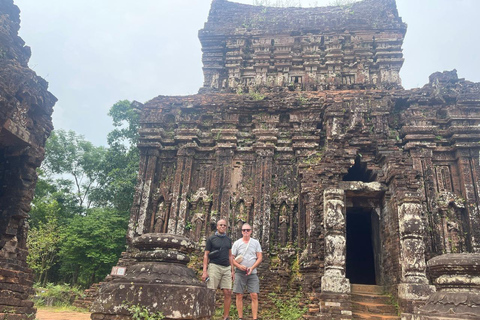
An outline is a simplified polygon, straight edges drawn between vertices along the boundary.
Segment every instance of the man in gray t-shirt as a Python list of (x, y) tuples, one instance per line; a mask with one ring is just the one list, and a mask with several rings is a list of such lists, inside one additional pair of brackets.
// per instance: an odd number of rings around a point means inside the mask
[(258, 304), (259, 282), (257, 274), (257, 268), (262, 260), (262, 251), (260, 243), (255, 239), (251, 238), (252, 229), (249, 224), (245, 223), (242, 227), (242, 233), (243, 237), (235, 242), (232, 247), (233, 263), (236, 268), (233, 291), (236, 295), (236, 308), (237, 306), (239, 320), (242, 320), (243, 316), (243, 294), (246, 288), (250, 295), (252, 302), (252, 315), (254, 320), (257, 320), (258, 316)]

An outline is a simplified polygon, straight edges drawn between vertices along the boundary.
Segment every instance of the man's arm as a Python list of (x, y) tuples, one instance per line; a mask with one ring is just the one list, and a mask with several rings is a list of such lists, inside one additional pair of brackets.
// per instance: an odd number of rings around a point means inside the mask
[(250, 275), (252, 273), (253, 269), (257, 268), (258, 266), (262, 261), (263, 257), (262, 252), (258, 252), (256, 253), (257, 259), (253, 266), (249, 268), (248, 269), (247, 275)]
[(203, 266), (202, 281), (205, 281), (208, 276), (207, 269), (209, 260), (208, 255), (211, 252), (209, 251), (205, 251), (203, 261)]
[(229, 253), (229, 260), (231, 268), (232, 279), (234, 279), (235, 272), (234, 265), (234, 258), (232, 254), (232, 250), (230, 248)]
[(256, 242), (256, 255), (257, 259), (255, 262), (253, 266), (248, 269), (247, 275), (250, 275), (254, 269), (258, 267), (258, 265), (262, 262), (263, 258), (262, 251), (260, 244), (257, 240)]

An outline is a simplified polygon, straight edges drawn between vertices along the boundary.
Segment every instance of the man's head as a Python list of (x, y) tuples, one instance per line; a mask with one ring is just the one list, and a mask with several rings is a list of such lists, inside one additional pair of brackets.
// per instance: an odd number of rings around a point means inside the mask
[(244, 223), (242, 226), (242, 236), (247, 238), (251, 236), (252, 230), (251, 226), (247, 223)]
[(217, 231), (221, 234), (225, 234), (227, 229), (227, 223), (225, 219), (221, 219), (217, 221)]

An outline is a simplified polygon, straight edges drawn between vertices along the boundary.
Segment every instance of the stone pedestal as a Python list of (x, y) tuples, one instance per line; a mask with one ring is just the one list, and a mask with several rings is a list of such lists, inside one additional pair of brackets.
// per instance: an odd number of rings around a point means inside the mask
[(434, 279), (434, 283), (438, 290), (430, 296), (425, 305), (419, 308), (412, 314), (403, 314), (401, 319), (416, 320), (464, 319), (480, 319), (480, 254), (476, 253), (469, 254), (464, 252), (463, 254), (447, 254), (435, 257), (427, 262), (428, 269), (430, 276)]
[(162, 312), (166, 319), (210, 319), (214, 312), (214, 290), (207, 289), (205, 285), (197, 279), (193, 270), (189, 269), (186, 265), (189, 261), (187, 254), (194, 250), (194, 244), (188, 239), (179, 235), (148, 233), (134, 239), (133, 245), (138, 251), (133, 255), (138, 261), (126, 269), (125, 276), (118, 276), (110, 282), (103, 285), (100, 289), (99, 296), (92, 306), (92, 314), (91, 319), (131, 319), (126, 307), (139, 305), (147, 307), (152, 312)]

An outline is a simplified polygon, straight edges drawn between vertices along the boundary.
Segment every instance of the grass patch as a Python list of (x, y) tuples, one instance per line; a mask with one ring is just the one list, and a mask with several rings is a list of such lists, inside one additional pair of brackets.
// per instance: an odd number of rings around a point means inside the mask
[(71, 287), (65, 284), (63, 285), (48, 284), (44, 287), (41, 287), (34, 285), (35, 295), (32, 299), (35, 303), (36, 306), (63, 307), (73, 307), (72, 304), (77, 297), (83, 296), (83, 290), (77, 287)]
[(307, 307), (301, 307), (300, 303), (302, 299), (302, 294), (298, 293), (294, 296), (288, 299), (282, 299), (275, 293), (269, 293), (268, 298), (273, 302), (277, 309), (263, 310), (261, 312), (261, 318), (268, 319), (293, 320), (303, 319), (301, 318), (307, 311)]

